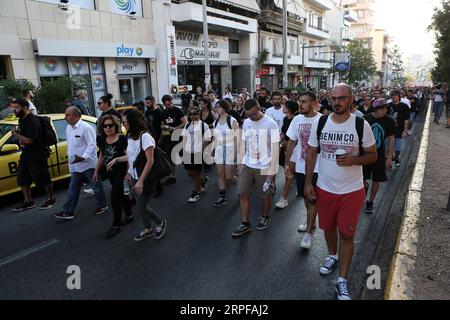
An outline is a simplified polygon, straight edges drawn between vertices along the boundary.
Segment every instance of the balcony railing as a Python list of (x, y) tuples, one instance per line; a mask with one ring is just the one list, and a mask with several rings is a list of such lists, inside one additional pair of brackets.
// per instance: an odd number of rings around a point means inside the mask
[(325, 29), (322, 27), (311, 24), (308, 24), (308, 26), (316, 30), (324, 32), (329, 34), (330, 32), (330, 31)]

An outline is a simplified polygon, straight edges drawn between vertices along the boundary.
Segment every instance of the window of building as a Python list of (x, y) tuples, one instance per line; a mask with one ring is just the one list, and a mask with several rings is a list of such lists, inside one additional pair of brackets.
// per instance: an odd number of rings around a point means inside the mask
[(365, 16), (365, 11), (363, 10), (357, 10), (358, 18), (364, 18)]
[(229, 39), (229, 53), (235, 54), (239, 54), (239, 40)]
[(289, 48), (290, 48), (289, 53), (291, 55), (296, 55), (296, 53), (297, 53), (295, 49), (296, 49), (295, 46), (295, 40), (289, 40), (290, 45)]

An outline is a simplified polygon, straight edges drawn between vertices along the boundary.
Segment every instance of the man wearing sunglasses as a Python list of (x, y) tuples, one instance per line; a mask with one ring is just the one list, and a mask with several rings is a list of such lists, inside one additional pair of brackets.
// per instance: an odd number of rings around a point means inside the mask
[(249, 196), (251, 192), (255, 188), (262, 198), (263, 210), (263, 215), (259, 217), (259, 222), (256, 229), (259, 231), (265, 230), (270, 224), (269, 212), (272, 205), (272, 197), (271, 192), (274, 191), (274, 184), (275, 176), (278, 170), (280, 147), (279, 149), (280, 138), (279, 129), (277, 123), (272, 119), (262, 113), (261, 107), (256, 99), (250, 99), (245, 102), (244, 107), (248, 118), (243, 125), (242, 140), (240, 146), (239, 160), (243, 157), (241, 161), (238, 185), (238, 192), (240, 196), (240, 202), (242, 222), (239, 226), (232, 234), (233, 237), (239, 237), (251, 231), (251, 226), (249, 221), (250, 205), (250, 200)]
[[(370, 125), (363, 119), (351, 114), (350, 110), (354, 100), (351, 87), (346, 84), (338, 84), (333, 91), (331, 98), (333, 114), (316, 119), (312, 126), (308, 144), (306, 163), (305, 197), (311, 202), (315, 202), (318, 210), (320, 228), (324, 231), (329, 254), (319, 271), (323, 275), (328, 275), (339, 265), (339, 276), (336, 287), (337, 296), (339, 300), (350, 300), (346, 280), (350, 269), (354, 248), (354, 239), (362, 207), (366, 196), (363, 180), (362, 166), (374, 163), (377, 159), (376, 144)], [(317, 159), (319, 164), (317, 187), (313, 187), (313, 176)]]

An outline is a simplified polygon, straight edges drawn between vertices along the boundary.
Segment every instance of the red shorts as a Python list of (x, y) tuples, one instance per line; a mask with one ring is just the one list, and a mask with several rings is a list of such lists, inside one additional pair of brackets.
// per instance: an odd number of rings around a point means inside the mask
[(326, 231), (338, 227), (340, 233), (350, 236), (354, 236), (358, 223), (361, 211), (366, 195), (364, 189), (347, 194), (335, 194), (327, 192), (317, 187), (316, 190), (316, 198), (319, 220), (319, 225), (321, 229)]

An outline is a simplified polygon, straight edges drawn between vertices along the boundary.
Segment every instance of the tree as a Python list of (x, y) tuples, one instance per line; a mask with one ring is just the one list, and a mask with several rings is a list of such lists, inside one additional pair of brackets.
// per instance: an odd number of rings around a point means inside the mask
[(364, 81), (371, 77), (375, 74), (376, 70), (376, 65), (373, 54), (371, 48), (365, 48), (364, 41), (360, 39), (356, 39), (351, 42), (343, 51), (350, 53), (350, 71), (339, 72), (341, 79), (345, 79), (349, 84), (353, 84), (356, 82)]
[(30, 90), (34, 92), (36, 88), (33, 83), (25, 79), (20, 79), (18, 80), (4, 80), (0, 81), (0, 87), (4, 87), (4, 89), (6, 97), (12, 97), (17, 98), (22, 97), (22, 94), (24, 90)]
[(430, 31), (435, 31), (436, 37), (435, 51), (436, 57), (436, 65), (432, 72), (432, 78), (434, 82), (442, 82), (450, 80), (450, 0), (442, 0), (442, 8), (434, 8), (435, 12), (432, 18), (432, 22), (428, 29)]
[(72, 97), (74, 82), (67, 77), (61, 77), (55, 79), (43, 80), (35, 95), (35, 103), (40, 113), (63, 113), (66, 107), (65, 100)]

